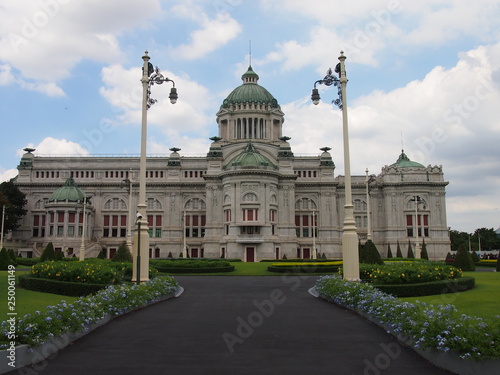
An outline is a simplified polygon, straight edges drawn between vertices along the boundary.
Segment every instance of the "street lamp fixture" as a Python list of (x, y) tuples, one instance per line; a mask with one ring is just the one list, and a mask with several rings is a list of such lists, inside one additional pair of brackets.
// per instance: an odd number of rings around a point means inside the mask
[[(163, 76), (157, 66), (155, 69), (149, 61), (150, 57), (147, 50), (145, 54), (142, 58), (143, 60), (142, 76), (141, 81), (143, 88), (142, 111), (141, 138), (141, 149), (139, 175), (139, 198), (137, 208), (138, 214), (137, 219), (138, 229), (134, 238), (134, 255), (133, 260), (143, 264), (135, 264), (133, 270), (132, 281), (137, 281), (137, 283), (148, 280), (149, 258), (149, 231), (146, 213), (146, 152), (147, 130), (147, 110), (158, 101), (151, 97), (151, 87), (156, 84), (160, 85), (166, 82), (172, 82), (173, 86), (170, 92), (169, 99), (172, 104), (176, 103), (178, 96), (174, 81)], [(146, 270), (141, 277), (139, 270), (141, 269)]]
[(348, 79), (346, 78), (345, 65), (346, 57), (341, 50), (339, 58), (340, 62), (336, 65), (335, 70), (339, 77), (335, 76), (330, 68), (324, 78), (315, 82), (311, 97), (314, 104), (318, 104), (320, 99), (319, 91), (316, 87), (317, 84), (332, 85), (338, 87), (338, 98), (333, 100), (332, 103), (342, 110), (343, 126), (344, 167), (345, 171), (345, 213), (343, 225), (342, 243), (344, 279), (351, 281), (359, 281), (359, 267), (358, 238), (353, 211), (349, 148), (348, 124), (346, 94), (346, 86)]

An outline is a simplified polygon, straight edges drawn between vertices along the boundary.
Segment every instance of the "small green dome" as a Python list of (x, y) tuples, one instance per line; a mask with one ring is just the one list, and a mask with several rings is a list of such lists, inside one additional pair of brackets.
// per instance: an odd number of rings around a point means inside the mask
[(390, 165), (392, 167), (396, 167), (405, 168), (409, 167), (420, 168), (425, 168), (423, 165), (417, 162), (411, 161), (408, 157), (404, 152), (404, 150), (402, 150), (402, 152), (396, 162)]
[(244, 151), (230, 161), (227, 165), (227, 167), (232, 167), (236, 169), (267, 169), (269, 168), (274, 169), (278, 168), (266, 157), (260, 154), (252, 143), (248, 143)]
[(242, 76), (243, 84), (233, 90), (223, 102), (221, 108), (228, 108), (231, 104), (252, 103), (269, 104), (273, 108), (278, 108), (279, 106), (277, 100), (263, 87), (258, 84), (259, 76), (253, 70), (251, 66), (247, 70)]
[(76, 202), (83, 202), (85, 198), (85, 194), (82, 190), (78, 188), (73, 178), (68, 178), (63, 186), (54, 192), (49, 199), (49, 202), (57, 202), (61, 201)]

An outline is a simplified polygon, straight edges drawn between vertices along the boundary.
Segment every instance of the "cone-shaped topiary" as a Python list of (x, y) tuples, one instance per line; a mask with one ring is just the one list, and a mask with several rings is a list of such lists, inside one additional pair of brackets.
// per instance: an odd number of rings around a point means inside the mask
[(363, 251), (362, 252), (364, 256), (364, 260), (362, 263), (360, 258), (360, 263), (375, 264), (384, 264), (384, 263), (376, 246), (371, 240), (367, 240), (363, 247)]
[(55, 255), (54, 260), (57, 261), (62, 261), (63, 259), (63, 253), (62, 251), (58, 251), (54, 253), (56, 254)]
[(104, 251), (105, 250), (101, 249), (97, 257), (99, 259), (105, 259), (105, 256)]
[(475, 270), (475, 266), (470, 253), (469, 253), (465, 244), (461, 244), (458, 248), (453, 264), (455, 267), (459, 268), (463, 271), (473, 271)]
[(120, 245), (117, 251), (114, 256), (113, 255), (112, 261), (119, 262), (132, 262), (132, 256), (128, 247), (125, 241), (120, 244)]
[(12, 265), (12, 260), (11, 260), (5, 247), (3, 247), (0, 251), (0, 270), (8, 270), (8, 267), (11, 263)]
[(366, 263), (366, 254), (364, 250), (364, 246), (362, 245), (360, 240), (358, 240), (358, 254), (359, 262), (362, 263)]
[(9, 249), (8, 251), (7, 249), (7, 252), (9, 256), (9, 257), (12, 261), (12, 263), (10, 264), (17, 265), (17, 260), (15, 255), (13, 249)]
[(472, 259), (474, 263), (476, 263), (480, 261), (480, 259), (478, 255), (475, 251), (472, 251), (471, 254)]
[(173, 258), (173, 256), (171, 252), (169, 252), (167, 258)]
[(393, 258), (393, 256), (390, 244), (388, 244), (388, 247), (387, 258)]
[(423, 239), (421, 254), (421, 259), (425, 259), (427, 260), (429, 259), (428, 254), (426, 247), (425, 239), (424, 241)]
[(415, 258), (412, 248), (410, 240), (408, 242), (408, 247), (407, 258), (412, 259), (414, 259)]
[(396, 257), (399, 258), (403, 258), (403, 257), (400, 246), (399, 241), (397, 241), (397, 252)]
[(283, 255), (282, 259), (286, 260), (287, 258), (286, 254), (283, 254)]
[(49, 242), (43, 251), (40, 258), (40, 262), (51, 261), (55, 260), (55, 254), (53, 244), (52, 242)]

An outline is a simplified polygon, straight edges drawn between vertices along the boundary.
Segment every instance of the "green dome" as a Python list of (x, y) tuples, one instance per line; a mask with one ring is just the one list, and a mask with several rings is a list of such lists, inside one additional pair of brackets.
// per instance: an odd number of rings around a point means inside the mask
[(269, 168), (276, 169), (278, 168), (266, 157), (260, 154), (256, 149), (252, 143), (248, 143), (248, 144), (244, 151), (230, 161), (227, 166), (232, 167), (238, 169), (265, 169)]
[(253, 70), (251, 66), (247, 70), (242, 76), (243, 84), (233, 90), (223, 102), (221, 108), (228, 108), (231, 104), (250, 103), (270, 104), (274, 109), (279, 107), (277, 100), (263, 87), (257, 84), (259, 77)]
[(80, 189), (77, 186), (73, 178), (68, 178), (63, 186), (54, 192), (49, 199), (49, 202), (67, 201), (70, 202), (83, 202), (85, 197), (85, 193)]
[(408, 167), (425, 168), (423, 165), (417, 162), (411, 161), (408, 157), (404, 152), (404, 150), (402, 150), (402, 152), (399, 157), (396, 163), (391, 164), (390, 166), (393, 167), (407, 168)]

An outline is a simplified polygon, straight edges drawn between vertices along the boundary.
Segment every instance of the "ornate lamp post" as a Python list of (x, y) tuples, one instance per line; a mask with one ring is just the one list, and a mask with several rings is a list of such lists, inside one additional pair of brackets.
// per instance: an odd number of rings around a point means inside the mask
[[(178, 98), (174, 81), (163, 76), (158, 68), (153, 68), (153, 65), (149, 62), (150, 58), (146, 50), (143, 58), (143, 72), (141, 81), (143, 86), (142, 115), (141, 136), (141, 148), (139, 178), (139, 201), (137, 206), (138, 216), (137, 224), (138, 228), (134, 237), (133, 258), (134, 263), (133, 270), (132, 281), (146, 281), (150, 278), (148, 277), (149, 261), (149, 231), (146, 213), (146, 151), (147, 129), (147, 110), (158, 101), (150, 97), (151, 87), (155, 84), (161, 85), (165, 82), (172, 82), (173, 86), (171, 89), (169, 97), (171, 103), (175, 104)], [(141, 276), (140, 269), (145, 270)]]
[(374, 175), (368, 175), (369, 170), (366, 167), (366, 177), (365, 181), (366, 185), (366, 189), (367, 209), (367, 240), (371, 240), (372, 239), (371, 218), (371, 211), (370, 192), (370, 186), (369, 188), (370, 183), (374, 181), (375, 177)]
[(84, 197), (83, 208), (83, 220), (82, 233), (80, 250), (79, 257), (79, 261), (81, 261), (85, 260), (85, 232), (87, 223), (86, 222), (86, 208), (87, 202), (90, 203), (90, 197), (85, 196), (87, 197)]
[(349, 147), (346, 89), (347, 80), (345, 69), (345, 57), (342, 50), (339, 57), (340, 62), (335, 66), (335, 72), (339, 74), (339, 78), (332, 74), (332, 70), (329, 69), (326, 76), (321, 80), (315, 82), (311, 97), (312, 100), (315, 105), (319, 104), (320, 96), (316, 84), (323, 84), (327, 86), (333, 85), (338, 87), (338, 99), (331, 101), (342, 110), (343, 126), (344, 167), (345, 171), (345, 215), (343, 225), (342, 243), (344, 279), (352, 281), (359, 281), (359, 268), (358, 239), (353, 210), (351, 187), (350, 158)]
[(132, 183), (131, 179), (132, 175), (131, 176), (132, 172), (131, 170), (129, 174), (131, 178), (125, 178), (120, 185), (120, 188), (126, 188), (129, 195), (128, 202), (129, 211), (128, 209), (127, 230), (127, 241), (126, 239), (127, 246), (130, 250), (132, 247), (132, 234), (131, 230), (132, 218), (133, 213), (132, 212), (132, 205), (131, 207), (132, 199)]
[(414, 202), (415, 210), (415, 255), (416, 259), (421, 257), (420, 251), (419, 240), (419, 234), (418, 213), (418, 204), (422, 202), (420, 196), (413, 196), (412, 200), (411, 198), (410, 200)]

